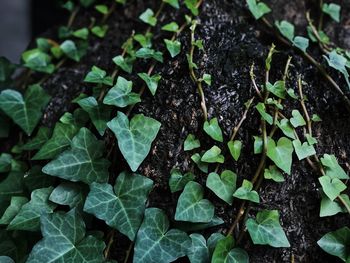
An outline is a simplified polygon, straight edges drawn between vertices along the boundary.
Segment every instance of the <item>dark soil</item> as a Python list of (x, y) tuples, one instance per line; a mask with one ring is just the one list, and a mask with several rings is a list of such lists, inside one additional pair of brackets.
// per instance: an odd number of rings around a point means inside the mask
[[(243, 104), (255, 94), (249, 78), (249, 67), (254, 61), (258, 84), (263, 84), (264, 73), (264, 61), (271, 43), (275, 42), (280, 52), (274, 56), (271, 77), (273, 81), (281, 78), (288, 55), (293, 56), (292, 64), (288, 86), (296, 89), (296, 76), (301, 74), (306, 84), (304, 91), (308, 98), (307, 107), (310, 113), (317, 113), (324, 120), (313, 128), (318, 141), (317, 151), (320, 155), (327, 153), (335, 154), (344, 168), (348, 168), (350, 149), (350, 124), (348, 115), (338, 94), (333, 91), (314, 67), (310, 66), (299, 54), (280, 44), (259, 22), (255, 22), (247, 11), (243, 0), (214, 0), (204, 1), (199, 18), (200, 24), (196, 33), (204, 42), (205, 51), (194, 57), (201, 73), (211, 73), (213, 80), (212, 87), (204, 86), (209, 116), (218, 118), (226, 139), (230, 136), (232, 129), (239, 121), (245, 108)], [(196, 168), (190, 158), (193, 153), (183, 151), (183, 143), (189, 132), (195, 134), (201, 139), (203, 149), (209, 149), (214, 143), (204, 133), (202, 129), (203, 118), (200, 107), (200, 100), (195, 86), (190, 78), (185, 54), (188, 50), (189, 34), (187, 30), (180, 37), (183, 47), (182, 53), (173, 60), (167, 56), (164, 64), (158, 64), (155, 71), (161, 73), (163, 78), (154, 98), (147, 92), (143, 95), (142, 102), (135, 107), (133, 113), (143, 113), (162, 122), (162, 128), (154, 144), (150, 154), (139, 169), (140, 173), (154, 180), (155, 186), (148, 205), (164, 209), (173, 219), (178, 195), (169, 193), (168, 182), (171, 168), (176, 167), (184, 171), (194, 171), (197, 181), (205, 184), (205, 175)], [(349, 224), (349, 216), (338, 215), (328, 218), (319, 218), (320, 193), (317, 173), (313, 172), (306, 162), (295, 159), (291, 174), (284, 183), (263, 182), (260, 191), (261, 205), (252, 205), (248, 216), (254, 217), (257, 211), (264, 209), (279, 209), (281, 217), (281, 223), (291, 244), (291, 248), (277, 249), (266, 246), (254, 246), (247, 234), (239, 244), (248, 251), (252, 263), (287, 262), (305, 262), (338, 262), (336, 258), (328, 256), (316, 244), (317, 240), (326, 233)], [(135, 19), (148, 5), (141, 1), (131, 1), (124, 10), (118, 9), (108, 21), (110, 29), (104, 40), (92, 38), (87, 56), (79, 63), (67, 63), (45, 82), (44, 87), (54, 96), (46, 111), (43, 124), (50, 126), (66, 111), (74, 109), (70, 101), (81, 92), (90, 92), (91, 86), (81, 81), (93, 64), (112, 71), (114, 66), (111, 58), (121, 53), (120, 45), (126, 40), (133, 30), (143, 32), (147, 27)], [(251, 179), (258, 165), (260, 156), (253, 156), (253, 136), (261, 134), (259, 130), (260, 118), (255, 110), (251, 110), (237, 138), (243, 141), (244, 146), (240, 160), (234, 163), (230, 158), (221, 169), (231, 169), (239, 175), (239, 185), (244, 178)], [(317, 4), (311, 1), (305, 5), (304, 1), (271, 0), (266, 2), (273, 6), (273, 16), (279, 19), (286, 19), (295, 23), (300, 34), (305, 34), (305, 10)], [(350, 48), (350, 42), (350, 6), (343, 1), (343, 18), (340, 26), (327, 21), (327, 30), (338, 44)], [(233, 206), (228, 206), (208, 192), (208, 199), (215, 203), (217, 209), (216, 213), (226, 221), (218, 230), (227, 231), (233, 221), (241, 202), (236, 200)], [(122, 262), (129, 244), (127, 238), (117, 235), (112, 251), (113, 256)], [(160, 18), (160, 24), (176, 19), (179, 24), (183, 22), (182, 9), (175, 14), (172, 8), (166, 8), (164, 14)], [(157, 48), (165, 50), (161, 40), (165, 34), (158, 26), (155, 30), (155, 44)], [(125, 167), (121, 154), (117, 151), (114, 157), (117, 162), (113, 173), (120, 171)], [(91, 11), (77, 17), (76, 27), (87, 24), (91, 15)], [(295, 102), (289, 101), (284, 111), (285, 115), (289, 116), (292, 109), (301, 107)], [(146, 64), (138, 63), (135, 72), (146, 71)], [(135, 88), (142, 86), (142, 82), (133, 75)], [(330, 72), (341, 84), (345, 83), (336, 73)], [(320, 56), (320, 52), (315, 45), (314, 53)], [(187, 262), (185, 258), (177, 262)]]

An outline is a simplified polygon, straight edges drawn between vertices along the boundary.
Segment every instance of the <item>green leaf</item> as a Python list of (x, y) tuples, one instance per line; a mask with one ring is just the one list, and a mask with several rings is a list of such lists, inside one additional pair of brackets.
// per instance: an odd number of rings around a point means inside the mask
[(216, 162), (220, 163), (224, 163), (224, 157), (221, 153), (221, 149), (219, 147), (215, 146), (213, 146), (213, 147), (206, 151), (201, 158), (202, 163), (203, 162), (212, 163), (216, 163)]
[(264, 104), (264, 103), (259, 102), (261, 103), (258, 103), (255, 107), (258, 111), (263, 119), (269, 123), (271, 126), (273, 123), (273, 117), (269, 114), (266, 112), (266, 108)]
[(75, 208), (67, 213), (60, 212), (44, 216), (41, 219), (41, 227), (43, 238), (33, 248), (26, 262), (28, 263), (47, 262), (80, 262), (99, 263), (104, 261), (103, 251), (105, 247), (104, 242), (91, 235), (86, 235), (85, 225), (83, 220)]
[(212, 82), (212, 76), (210, 74), (204, 73), (202, 79), (206, 84), (210, 86)]
[(285, 180), (282, 174), (275, 165), (270, 165), (269, 168), (264, 170), (264, 178), (267, 179), (271, 179), (276, 182), (281, 182), (285, 181)]
[(339, 23), (340, 21), (340, 16), (341, 6), (337, 4), (333, 3), (327, 4), (329, 3), (324, 3), (322, 7), (322, 11), (326, 14), (327, 14), (335, 21)]
[(343, 227), (335, 231), (331, 232), (330, 232), (324, 235), (317, 243), (324, 251), (331, 255), (338, 257), (344, 261), (344, 262), (349, 260), (350, 256), (349, 248), (350, 244), (350, 229), (347, 227)]
[(169, 221), (165, 213), (161, 210), (157, 208), (150, 208), (145, 211), (144, 220), (137, 234), (135, 245), (133, 262), (152, 263), (156, 261), (158, 262), (167, 263), (175, 261), (178, 258), (185, 256), (190, 244), (190, 241), (186, 233), (176, 229), (169, 229)]
[(275, 24), (276, 26), (279, 30), (282, 35), (290, 41), (293, 42), (295, 32), (294, 34), (294, 30), (295, 31), (294, 25), (286, 21), (280, 21), (282, 22), (276, 21)]
[(29, 200), (25, 197), (19, 196), (12, 196), (10, 205), (8, 206), (0, 219), (0, 224), (6, 224), (6, 225), (10, 223), (18, 213), (23, 205), (27, 203), (28, 201)]
[(109, 27), (107, 26), (109, 25), (104, 25), (102, 26), (94, 26), (91, 30), (92, 33), (96, 36), (100, 38), (104, 38), (104, 36), (105, 36), (107, 32)]
[(233, 238), (232, 236), (228, 236), (224, 238), (220, 240), (219, 240), (215, 248), (212, 258), (211, 263), (224, 263), (222, 262), (229, 263), (249, 263), (249, 257), (247, 253), (242, 249), (238, 248), (234, 248), (235, 243)]
[(288, 174), (290, 174), (291, 170), (292, 160), (293, 146), (292, 141), (285, 137), (282, 137), (278, 140), (277, 145), (273, 139), (269, 138), (267, 144), (267, 155), (276, 165), (278, 167)]
[(16, 65), (12, 64), (7, 58), (1, 56), (0, 59), (0, 82), (5, 82), (9, 80), (14, 72), (16, 68)]
[(161, 29), (165, 31), (173, 32), (177, 32), (179, 28), (179, 26), (176, 22), (173, 22), (169, 23), (163, 26)]
[(297, 110), (293, 110), (292, 112), (292, 116), (294, 117), (290, 118), (290, 122), (294, 128), (295, 128), (306, 125), (306, 123), (303, 117), (299, 111)]
[(64, 54), (69, 58), (77, 62), (79, 62), (82, 57), (86, 54), (86, 48), (82, 45), (78, 45), (74, 42), (71, 40), (65, 40), (60, 46), (61, 49)]
[(139, 19), (143, 21), (143, 22), (148, 24), (152, 26), (155, 26), (157, 22), (157, 18), (154, 15), (154, 13), (152, 9), (148, 8), (139, 16)]
[(78, 206), (82, 205), (84, 201), (84, 197), (83, 188), (80, 184), (76, 183), (68, 182), (63, 182), (60, 184), (54, 189), (49, 197), (49, 200), (54, 203), (61, 205), (68, 205), (71, 209), (77, 206)]
[(179, 7), (179, 1), (177, 0), (163, 0), (163, 2), (167, 3), (173, 7), (177, 9), (179, 9), (180, 5)]
[(223, 142), (223, 137), (221, 129), (218, 123), (217, 117), (210, 120), (210, 122), (206, 121), (205, 122), (203, 128), (206, 133), (213, 139), (220, 142)]
[(78, 38), (85, 40), (87, 40), (89, 35), (89, 30), (85, 27), (80, 29), (79, 29), (73, 32), (72, 35)]
[(107, 75), (106, 71), (103, 70), (96, 66), (93, 66), (91, 70), (86, 76), (84, 80), (84, 82), (93, 83), (103, 84), (105, 85), (112, 86), (113, 84), (113, 80), (111, 77), (107, 76), (105, 75)]
[(113, 58), (113, 62), (118, 66), (124, 71), (130, 74), (132, 71), (133, 67), (133, 63), (135, 60), (135, 58), (131, 57), (127, 57), (125, 58), (121, 55), (119, 55)]
[(316, 152), (313, 146), (308, 144), (308, 142), (304, 142), (302, 145), (301, 142), (299, 139), (293, 141), (293, 145), (298, 158), (300, 160), (304, 159), (308, 157), (316, 154)]
[(172, 193), (179, 191), (181, 191), (189, 181), (193, 181), (195, 178), (194, 174), (190, 172), (186, 173), (183, 176), (179, 169), (172, 169), (169, 181), (169, 186)]
[(276, 81), (273, 85), (269, 82), (266, 83), (266, 87), (268, 91), (269, 91), (275, 95), (280, 98), (285, 99), (286, 96), (285, 81), (284, 81), (278, 80), (280, 81)]
[(214, 211), (215, 207), (209, 200), (203, 198), (204, 191), (201, 185), (195, 182), (191, 181), (186, 184), (186, 185), (178, 200), (175, 215), (175, 220), (180, 221), (185, 221), (195, 223), (208, 223), (213, 219), (214, 215)]
[(158, 84), (158, 83), (161, 79), (161, 76), (158, 74), (154, 74), (156, 75), (151, 76), (146, 73), (138, 73), (138, 75), (146, 84), (148, 88), (152, 94), (154, 96), (157, 90)]
[(159, 62), (163, 63), (163, 56), (162, 52), (158, 51), (153, 50), (155, 49), (145, 48), (140, 48), (140, 49), (136, 51), (135, 56), (139, 58), (148, 59), (152, 58)]
[(350, 90), (350, 85), (349, 74), (346, 68), (347, 59), (344, 56), (337, 54), (338, 53), (334, 50), (328, 54), (328, 57), (326, 56), (323, 57), (327, 60), (329, 66), (337, 70), (343, 74), (348, 85), (348, 86)]
[(116, 117), (106, 124), (114, 133), (117, 138), (119, 148), (124, 157), (127, 161), (132, 171), (136, 171), (148, 154), (151, 148), (152, 143), (156, 137), (161, 127), (161, 123), (151, 118), (146, 117), (142, 114), (138, 114), (133, 117), (129, 123), (129, 121), (127, 116), (122, 112), (118, 112)]
[(34, 231), (38, 231), (40, 226), (40, 217), (45, 214), (52, 213), (57, 206), (49, 201), (49, 196), (54, 188), (50, 187), (48, 188), (43, 188), (35, 190), (31, 193), (31, 200), (27, 203), (22, 206), (18, 213), (13, 219), (8, 226), (8, 230), (21, 230)]
[(262, 153), (263, 147), (263, 139), (261, 137), (257, 136), (253, 136), (254, 140), (254, 154), (257, 154)]
[(84, 211), (91, 214), (104, 221), (109, 225), (128, 237), (132, 241), (134, 240), (137, 232), (142, 222), (143, 216), (148, 195), (151, 190), (153, 185), (153, 181), (141, 175), (122, 172), (117, 178), (114, 188), (109, 184), (103, 184), (93, 183), (92, 185), (84, 206)]
[(55, 67), (51, 62), (51, 57), (47, 54), (39, 49), (34, 49), (26, 51), (22, 54), (22, 58), (24, 62), (24, 66), (33, 70), (36, 71), (50, 74), (54, 72), (55, 68)]
[(240, 187), (234, 192), (233, 197), (240, 198), (238, 199), (248, 200), (259, 204), (260, 200), (258, 193), (254, 190), (253, 189), (253, 184), (249, 181), (245, 179), (244, 179), (241, 187)]
[(0, 256), (0, 262), (5, 263), (15, 263), (10, 257), (6, 256)]
[(266, 14), (271, 12), (271, 10), (266, 4), (262, 2), (258, 2), (255, 0), (247, 0), (248, 7), (250, 11), (253, 15), (256, 20), (257, 20), (262, 17)]
[(192, 154), (191, 158), (197, 165), (197, 166), (202, 172), (207, 173), (208, 171), (208, 164), (201, 161), (201, 157), (202, 158), (200, 154), (198, 153), (197, 153), (193, 155)]
[(198, 0), (185, 0), (184, 2), (186, 6), (191, 12), (194, 16), (197, 16), (199, 13), (197, 3), (198, 5)]
[(0, 158), (0, 173), (5, 173), (10, 171), (11, 169), (12, 155), (10, 154), (5, 153), (1, 153)]
[(231, 155), (237, 162), (239, 158), (241, 153), (242, 146), (242, 142), (238, 140), (234, 140), (236, 141), (229, 141), (227, 144), (228, 147)]
[(38, 85), (29, 86), (24, 95), (14, 90), (7, 89), (2, 91), (0, 94), (0, 108), (18, 125), (25, 131), (27, 135), (31, 135), (31, 134), (40, 120), (42, 116), (42, 112), (48, 103), (51, 97)]
[(174, 223), (174, 225), (179, 229), (183, 231), (188, 232), (198, 231), (221, 225), (225, 223), (224, 222), (220, 217), (214, 216), (212, 220), (210, 222), (206, 223), (194, 223), (182, 221), (177, 222), (176, 220)]
[(314, 122), (321, 122), (322, 120), (317, 114), (313, 114), (311, 120)]
[(331, 201), (332, 201), (340, 195), (340, 193), (346, 189), (346, 185), (339, 179), (337, 178), (333, 178), (333, 179), (326, 175), (318, 178), (324, 192)]
[(177, 40), (174, 40), (164, 39), (164, 41), (166, 45), (166, 47), (172, 58), (176, 57), (181, 51), (181, 42)]
[(67, 150), (59, 155), (56, 159), (50, 162), (43, 167), (43, 172), (47, 174), (75, 182), (80, 181), (90, 184), (93, 182), (107, 182), (109, 174), (108, 172), (108, 168), (110, 164), (108, 160), (102, 158), (104, 151), (104, 144), (102, 141), (98, 141), (92, 133), (86, 128), (82, 128), (72, 140), (71, 145), (71, 149)]
[(246, 226), (252, 240), (254, 244), (269, 245), (273, 247), (290, 247), (290, 244), (279, 222), (279, 214), (277, 210), (264, 210), (257, 213), (256, 220), (249, 218), (246, 222)]
[(79, 0), (80, 4), (84, 7), (86, 8), (87, 7), (91, 6), (96, 0)]
[(233, 172), (229, 170), (226, 170), (222, 172), (220, 176), (217, 173), (213, 172), (208, 175), (206, 182), (206, 186), (211, 190), (221, 199), (227, 203), (231, 205), (233, 200), (233, 195), (236, 189), (236, 185), (237, 175)]
[(133, 85), (132, 81), (129, 81), (124, 78), (119, 76), (116, 85), (109, 90), (105, 97), (103, 101), (104, 104), (117, 106), (118, 107), (126, 107), (126, 106), (135, 104), (142, 101), (141, 100), (140, 95), (137, 93), (132, 92), (132, 85)]
[(133, 39), (139, 43), (142, 47), (150, 48), (152, 45), (152, 40), (153, 34), (149, 32), (145, 34), (138, 34), (134, 35)]
[(347, 174), (339, 164), (335, 156), (333, 155), (324, 154), (324, 155), (321, 159), (320, 157), (321, 162), (324, 167), (327, 176), (328, 176), (333, 179), (333, 178), (344, 179), (349, 179), (349, 177)]
[(51, 129), (43, 126), (41, 127), (40, 127), (35, 137), (29, 141), (21, 147), (22, 149), (28, 151), (33, 150), (37, 150), (41, 148), (49, 139), (51, 135), (52, 131)]
[(283, 119), (279, 122), (277, 122), (277, 126), (280, 128), (283, 133), (283, 134), (292, 139), (296, 139), (293, 127), (288, 119)]
[(197, 139), (196, 139), (195, 135), (191, 134), (188, 134), (188, 135), (185, 140), (184, 143), (184, 151), (189, 151), (200, 147), (200, 141)]
[(107, 123), (110, 118), (111, 113), (111, 109), (110, 107), (98, 102), (95, 98), (91, 96), (80, 100), (77, 102), (81, 108), (89, 114), (89, 116), (100, 135), (103, 136), (107, 127)]
[(55, 182), (56, 178), (45, 174), (42, 171), (42, 167), (38, 165), (34, 165), (28, 172), (27, 171), (24, 178), (23, 179), (25, 187), (31, 192), (36, 189), (42, 188), (46, 188), (55, 184)]
[(295, 93), (295, 91), (291, 88), (290, 87), (287, 91), (287, 93), (290, 97), (294, 99), (298, 99), (298, 97)]
[(293, 40), (293, 46), (297, 47), (298, 48), (304, 52), (306, 52), (307, 47), (308, 49), (309, 43), (309, 39), (304, 37), (298, 36), (296, 36)]
[[(342, 213), (346, 213), (347, 211), (345, 207), (341, 204), (339, 203), (337, 199), (333, 200), (333, 201), (328, 198), (323, 192), (320, 206), (320, 217), (332, 216), (340, 212)], [(350, 201), (349, 196), (345, 194), (341, 194), (342, 199), (350, 206)]]
[(95, 5), (95, 9), (102, 14), (106, 15), (108, 12), (108, 7), (105, 5)]

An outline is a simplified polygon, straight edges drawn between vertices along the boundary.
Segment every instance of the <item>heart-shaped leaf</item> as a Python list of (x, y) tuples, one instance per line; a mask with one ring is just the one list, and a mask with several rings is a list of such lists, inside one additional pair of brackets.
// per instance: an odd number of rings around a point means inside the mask
[(106, 71), (105, 71), (100, 68), (96, 66), (93, 66), (91, 70), (86, 76), (84, 80), (84, 82), (93, 83), (102, 84), (110, 86), (114, 85), (113, 84), (113, 80), (111, 77), (107, 76), (105, 75), (107, 75)]
[(282, 35), (290, 41), (292, 42), (295, 35), (295, 29), (294, 25), (290, 23), (287, 21), (276, 21), (275, 24), (276, 26), (279, 30)]
[(331, 178), (345, 179), (349, 179), (349, 177), (347, 174), (339, 164), (335, 156), (334, 155), (324, 154), (324, 155), (321, 159), (320, 157), (321, 162), (324, 167), (327, 176), (328, 176)]
[(290, 174), (291, 170), (292, 161), (293, 145), (291, 141), (287, 138), (283, 137), (278, 140), (277, 145), (276, 144), (274, 140), (270, 138), (268, 139), (267, 148), (267, 155), (276, 165), (278, 167), (288, 174)]
[(273, 118), (270, 114), (266, 112), (266, 108), (264, 103), (258, 103), (255, 107), (258, 111), (263, 119), (268, 123), (271, 125), (273, 124)]
[(270, 12), (271, 12), (271, 10), (265, 3), (261, 2), (257, 2), (257, 0), (247, 0), (248, 7), (250, 11), (253, 15), (256, 20), (257, 20), (266, 14)]
[(117, 178), (114, 188), (114, 190), (110, 184), (102, 184), (92, 183), (90, 192), (87, 197), (84, 207), (85, 212), (93, 214), (98, 218), (105, 221), (110, 226), (116, 229), (127, 236), (132, 241), (133, 241), (140, 226), (142, 221), (146, 201), (149, 193), (153, 185), (153, 181), (140, 175), (123, 172)]
[(198, 153), (197, 153), (193, 155), (192, 154), (191, 158), (193, 161), (193, 162), (197, 164), (197, 166), (202, 172), (207, 173), (208, 173), (208, 164), (204, 162), (201, 161), (201, 157), (202, 158), (200, 154)]
[(181, 42), (177, 40), (174, 40), (164, 39), (164, 41), (166, 45), (166, 47), (172, 58), (176, 57), (181, 51)]
[(238, 248), (234, 248), (235, 244), (235, 243), (232, 236), (228, 236), (224, 238), (220, 240), (219, 240), (215, 248), (212, 258), (211, 263), (220, 263), (224, 262), (231, 263), (249, 263), (249, 257), (247, 253), (242, 249)]
[(242, 142), (238, 140), (234, 140), (236, 141), (230, 141), (227, 143), (231, 156), (237, 161), (239, 158), (241, 152), (242, 146)]
[(246, 222), (246, 226), (252, 240), (254, 244), (269, 245), (273, 247), (291, 247), (288, 240), (279, 222), (279, 214), (277, 210), (264, 210), (257, 213), (256, 220), (249, 218)]
[(161, 126), (160, 122), (148, 117), (146, 117), (142, 114), (135, 115), (129, 123), (128, 117), (122, 112), (118, 112), (117, 117), (107, 123), (108, 127), (113, 131), (116, 136), (118, 140), (118, 145), (120, 150), (124, 157), (127, 161), (132, 171), (136, 171), (148, 154), (151, 148), (151, 144), (156, 137)]
[(221, 129), (218, 123), (217, 117), (210, 120), (210, 122), (206, 121), (205, 122), (203, 128), (206, 133), (213, 139), (220, 142), (223, 142), (223, 137)]
[(348, 262), (350, 258), (349, 245), (350, 247), (350, 229), (347, 227), (343, 227), (333, 232), (330, 232), (324, 235), (317, 243), (324, 251), (331, 255), (338, 257), (344, 261)]
[(148, 8), (139, 16), (140, 20), (141, 20), (146, 23), (152, 26), (155, 26), (157, 22), (157, 18), (154, 15), (154, 13), (152, 9)]
[(233, 172), (229, 170), (226, 170), (221, 173), (221, 176), (214, 172), (209, 174), (206, 181), (206, 186), (216, 194), (219, 198), (223, 200), (229, 204), (232, 204), (233, 198), (233, 193), (234, 193), (236, 189), (236, 185), (237, 175)]
[(35, 137), (22, 146), (22, 149), (28, 151), (33, 150), (37, 150), (41, 148), (49, 139), (51, 135), (52, 131), (50, 128), (44, 127), (40, 127)]
[(42, 116), (42, 112), (51, 98), (39, 85), (33, 85), (28, 87), (23, 97), (18, 91), (8, 89), (4, 90), (0, 93), (0, 109), (4, 112), (18, 125), (25, 131), (27, 135), (31, 135), (32, 132), (40, 120)]
[(283, 119), (279, 122), (277, 122), (277, 125), (281, 130), (284, 134), (285, 135), (292, 139), (296, 139), (294, 132), (294, 128), (293, 127), (290, 123), (288, 119)]
[(121, 55), (119, 55), (113, 58), (113, 62), (118, 66), (124, 71), (130, 74), (132, 71), (133, 67), (133, 63), (135, 60), (135, 58), (133, 57), (125, 57)]
[(273, 85), (271, 83), (267, 82), (266, 85), (267, 90), (274, 94), (276, 96), (280, 98), (285, 99), (287, 93), (286, 92), (285, 85), (285, 81), (284, 81), (278, 80), (280, 81), (276, 81)]
[(146, 73), (138, 73), (138, 75), (146, 84), (152, 95), (154, 96), (157, 90), (158, 84), (158, 83), (161, 79), (161, 76), (158, 74), (154, 74), (156, 75), (151, 76)]
[[(320, 207), (320, 217), (332, 216), (340, 212), (342, 213), (346, 213), (347, 211), (344, 205), (340, 203), (339, 203), (337, 199), (333, 200), (333, 201), (328, 198), (326, 194), (322, 193), (322, 197)], [(345, 202), (349, 207), (350, 205), (350, 201), (349, 196), (345, 194), (341, 194), (340, 196)]]
[(80, 181), (90, 184), (93, 182), (107, 182), (109, 176), (108, 169), (110, 162), (102, 157), (104, 150), (104, 144), (102, 141), (98, 141), (92, 133), (86, 128), (82, 128), (73, 139), (71, 143), (71, 149), (67, 150), (59, 155), (56, 159), (50, 162), (42, 168), (43, 172), (47, 174), (75, 182)]
[(133, 262), (151, 263), (156, 262), (168, 263), (174, 261), (178, 258), (185, 256), (189, 246), (190, 246), (190, 240), (185, 232), (175, 229), (169, 229), (169, 221), (165, 213), (161, 210), (157, 208), (146, 209), (144, 219), (140, 228), (137, 234), (135, 245)]
[(214, 205), (208, 200), (203, 198), (203, 189), (201, 185), (195, 182), (191, 181), (186, 184), (186, 185), (178, 200), (175, 216), (175, 220), (180, 221), (186, 221), (196, 223), (207, 223), (211, 221), (214, 216)]
[(189, 172), (183, 175), (181, 174), (180, 170), (176, 169), (172, 169), (171, 174), (169, 181), (169, 186), (172, 193), (182, 190), (189, 181), (193, 181), (195, 177), (193, 173)]
[(224, 157), (221, 153), (221, 149), (219, 147), (215, 146), (209, 149), (209, 150), (205, 152), (201, 158), (202, 163), (203, 162), (210, 163), (216, 163), (216, 162), (220, 163), (224, 163)]
[(191, 134), (189, 134), (186, 138), (184, 142), (184, 151), (189, 151), (193, 149), (201, 147), (200, 146), (200, 141), (197, 139), (196, 139), (195, 135)]
[(301, 144), (301, 141), (297, 139), (298, 140), (294, 140), (293, 143), (294, 148), (299, 160), (300, 160), (304, 159), (308, 157), (316, 154), (316, 152), (313, 146), (308, 144), (308, 142), (303, 142), (305, 143)]
[(290, 122), (293, 126), (294, 128), (306, 125), (306, 123), (303, 117), (299, 111), (297, 110), (293, 110), (292, 112), (292, 116), (293, 116), (290, 120)]
[(240, 199), (247, 200), (257, 203), (261, 202), (258, 194), (254, 189), (253, 191), (253, 184), (249, 181), (245, 179), (244, 179), (241, 187), (240, 187), (234, 192), (233, 196)]
[(271, 179), (276, 182), (281, 182), (285, 181), (283, 176), (282, 174), (275, 165), (270, 165), (269, 168), (264, 170), (264, 178), (267, 179)]
[(340, 16), (341, 6), (337, 4), (333, 3), (324, 3), (322, 7), (322, 11), (330, 16), (334, 21), (339, 22), (340, 22)]
[(333, 179), (326, 175), (321, 177), (320, 176), (319, 181), (320, 183), (324, 192), (330, 199), (332, 201), (340, 195), (340, 193), (346, 189), (346, 185), (339, 179), (337, 178), (333, 178)]

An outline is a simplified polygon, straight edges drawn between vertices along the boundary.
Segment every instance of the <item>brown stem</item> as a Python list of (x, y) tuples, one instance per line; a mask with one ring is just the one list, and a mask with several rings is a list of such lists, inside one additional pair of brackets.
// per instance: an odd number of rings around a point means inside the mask
[(112, 230), (110, 233), (110, 238), (109, 238), (107, 246), (104, 252), (104, 256), (106, 260), (107, 259), (109, 258), (110, 249), (114, 241), (115, 230)]
[(73, 24), (76, 17), (79, 11), (80, 7), (78, 5), (73, 11), (70, 16), (67, 23), (67, 27), (70, 28)]
[(131, 251), (133, 247), (134, 243), (132, 242), (131, 242), (127, 251), (125, 258), (123, 262), (126, 263), (127, 263), (131, 253)]
[(332, 50), (328, 47), (328, 46), (323, 43), (321, 39), (317, 30), (313, 24), (313, 22), (310, 16), (310, 11), (307, 11), (306, 13), (306, 17), (309, 25), (312, 31), (318, 42), (320, 49), (326, 54)]
[(250, 76), (253, 86), (254, 87), (256, 92), (261, 100), (263, 100), (263, 97), (256, 83), (254, 71), (254, 61), (250, 68)]

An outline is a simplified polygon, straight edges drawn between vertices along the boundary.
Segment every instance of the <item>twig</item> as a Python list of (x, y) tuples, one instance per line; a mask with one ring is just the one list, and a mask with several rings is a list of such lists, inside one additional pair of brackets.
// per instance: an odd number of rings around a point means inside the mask
[(125, 258), (123, 262), (126, 263), (127, 263), (131, 253), (131, 251), (133, 247), (134, 243), (132, 242), (131, 242), (127, 251), (126, 254)]
[(104, 252), (104, 256), (106, 260), (107, 259), (109, 258), (110, 249), (114, 241), (115, 230), (113, 229), (110, 233), (110, 238), (109, 238), (107, 246)]
[(255, 80), (254, 67), (254, 61), (250, 68), (250, 76), (253, 86), (254, 87), (256, 92), (261, 100), (263, 100), (263, 97), (257, 85)]
[(313, 24), (313, 22), (311, 18), (310, 17), (310, 11), (307, 11), (306, 13), (306, 17), (309, 25), (312, 31), (318, 42), (320, 49), (326, 54), (332, 50), (328, 47), (328, 46), (323, 43), (321, 39), (317, 30)]

